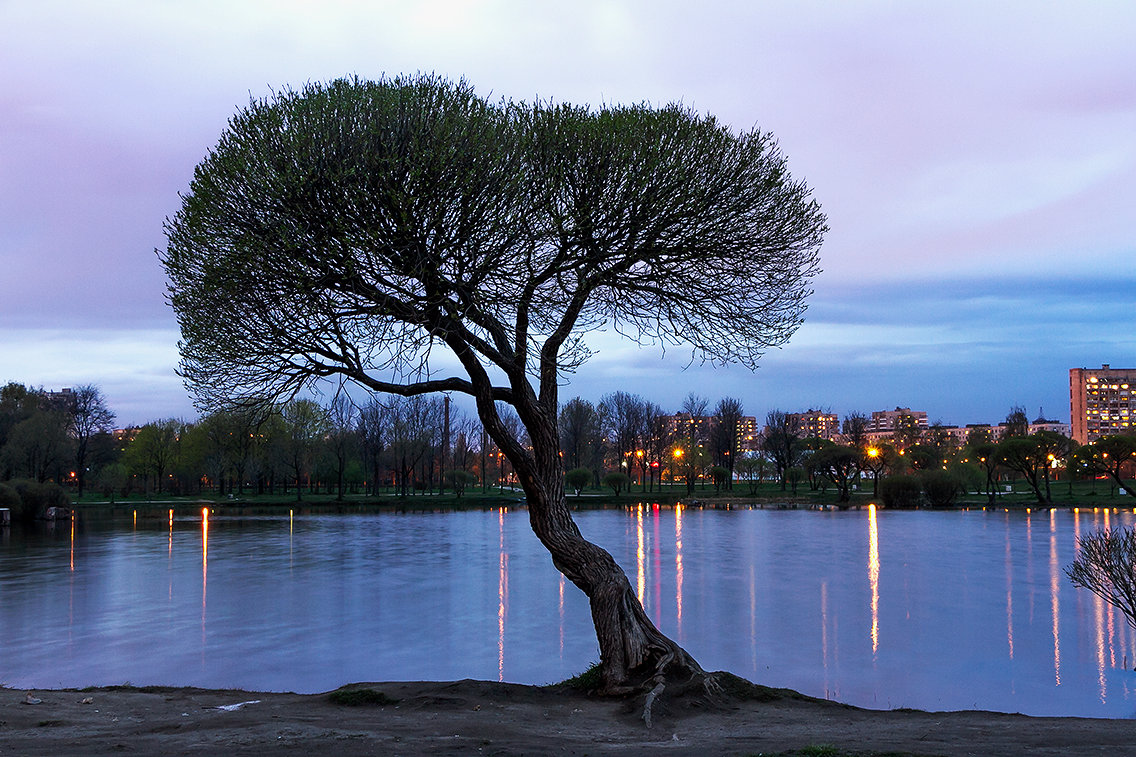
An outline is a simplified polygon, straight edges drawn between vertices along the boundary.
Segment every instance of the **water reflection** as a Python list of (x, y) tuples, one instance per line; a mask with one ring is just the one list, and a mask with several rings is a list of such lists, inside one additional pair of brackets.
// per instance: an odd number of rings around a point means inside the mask
[(1050, 534), (1050, 559), (1049, 563), (1050, 573), (1050, 586), (1052, 618), (1053, 656), (1055, 682), (1056, 686), (1061, 686), (1061, 653), (1060, 630), (1060, 587), (1061, 567), (1058, 560), (1057, 543), (1057, 537), (1055, 521), (1051, 519)]
[(1005, 537), (1005, 552), (1004, 559), (1006, 582), (1005, 604), (1006, 608), (1007, 643), (1008, 656), (1009, 660), (1014, 660), (1014, 623), (1013, 600), (1014, 568), (1012, 547), (1011, 530), (1007, 527)]
[(637, 540), (636, 559), (637, 571), (636, 594), (640, 602), (643, 603), (644, 597), (646, 579), (645, 572), (645, 541), (643, 522), (643, 505), (639, 504), (636, 510), (636, 526)]
[(203, 665), (205, 660), (206, 640), (206, 619), (208, 571), (208, 544), (209, 522), (209, 508), (203, 508), (201, 524), (202, 544), (202, 561), (201, 565), (202, 577), (201, 604), (201, 654)]
[(675, 505), (674, 511), (675, 517), (675, 535), (676, 595), (676, 623), (680, 640), (683, 636), (683, 598), (684, 576), (682, 528), (683, 518), (683, 507), (681, 503)]
[(508, 578), (509, 556), (505, 546), (505, 518), (506, 508), (499, 508), (498, 515), (499, 538), (498, 581), (498, 608), (497, 613), (498, 629), (498, 680), (503, 682), (505, 678), (504, 668), (505, 658), (505, 624), (508, 605)]
[(824, 674), (824, 689), (826, 697), (829, 690), (829, 637), (828, 632), (829, 628), (828, 607), (828, 586), (827, 581), (822, 581), (820, 587), (821, 644), (822, 656), (822, 667)]
[(875, 505), (870, 503), (868, 512), (869, 544), (868, 574), (871, 596), (871, 629), (870, 634), (873, 658), (878, 654), (879, 648), (879, 577), (880, 569), (878, 525)]
[[(662, 567), (661, 563), (662, 543), (660, 532), (661, 508), (657, 503), (651, 506), (652, 520), (652, 530), (651, 569), (652, 575), (657, 577), (661, 576)], [(654, 589), (651, 606), (647, 608), (648, 612), (662, 612), (662, 581), (655, 580), (651, 582)]]
[[(365, 516), (323, 516), (238, 519), (203, 509), (186, 519), (134, 517), (128, 508), (113, 527), (76, 521), (71, 532), (44, 526), (34, 545), (20, 534), (0, 550), (0, 637), (5, 639), (0, 678), (11, 686), (112, 684), (124, 682), (325, 691), (353, 680), (481, 678), (544, 684), (579, 672), (598, 655), (586, 597), (553, 569), (521, 511)], [(1131, 512), (890, 512), (718, 511), (648, 506), (620, 511), (581, 511), (575, 515), (586, 537), (608, 548), (638, 586), (659, 629), (679, 640), (709, 669), (727, 669), (763, 683), (877, 708), (992, 709), (1040, 714), (1127, 717), (1136, 712), (1135, 635), (1114, 608), (1069, 585), (1062, 569), (1075, 557), (1075, 535), (1136, 521)]]

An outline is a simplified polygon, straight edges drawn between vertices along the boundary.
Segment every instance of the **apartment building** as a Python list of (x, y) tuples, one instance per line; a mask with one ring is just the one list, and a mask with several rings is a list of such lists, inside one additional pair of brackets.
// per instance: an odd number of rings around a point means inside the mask
[(1100, 369), (1076, 368), (1069, 370), (1072, 438), (1082, 444), (1089, 443), (1103, 436), (1136, 431), (1136, 404), (1133, 400), (1133, 393), (1136, 389), (1136, 368), (1113, 368), (1108, 364), (1103, 364)]
[[(697, 446), (707, 446), (717, 424), (717, 416), (692, 416), (688, 413), (681, 412), (668, 417), (668, 431), (674, 439), (694, 439)], [(741, 416), (738, 425), (738, 449), (743, 451), (756, 450), (760, 445), (759, 430), (755, 416)]]
[(873, 411), (868, 421), (868, 432), (885, 431), (894, 431), (905, 423), (913, 423), (920, 432), (928, 427), (928, 417), (926, 411), (914, 411), (909, 408), (897, 407), (893, 410), (881, 411)]
[(1055, 432), (1067, 437), (1072, 437), (1071, 424), (1052, 419), (1047, 419), (1043, 411), (1039, 411), (1039, 416), (1029, 424), (1028, 430), (1031, 435), (1041, 431)]
[(797, 425), (803, 436), (821, 438), (836, 442), (840, 436), (840, 426), (838, 414), (810, 409), (802, 413), (789, 413), (790, 417)]

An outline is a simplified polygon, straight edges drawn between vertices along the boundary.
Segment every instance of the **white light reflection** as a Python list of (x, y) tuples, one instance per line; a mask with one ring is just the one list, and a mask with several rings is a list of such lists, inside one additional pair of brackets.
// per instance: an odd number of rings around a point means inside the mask
[(662, 542), (659, 531), (661, 518), (659, 505), (654, 503), (651, 510), (653, 531), (652, 538), (652, 574), (653, 578), (652, 585), (654, 590), (652, 600), (652, 605), (648, 610), (660, 614), (662, 606), (661, 589), (662, 582), (660, 579), (662, 574), (661, 565), (661, 551), (660, 547)]
[(871, 593), (871, 612), (872, 620), (870, 637), (872, 645), (873, 659), (877, 658), (879, 643), (879, 575), (880, 569), (878, 535), (878, 528), (875, 504), (869, 504), (869, 546), (868, 575)]
[(829, 650), (828, 627), (828, 602), (827, 581), (822, 579), (821, 586), (821, 618), (822, 664), (825, 675), (825, 681), (824, 686), (827, 697), (829, 689), (829, 681), (828, 677), (829, 669)]
[(1011, 531), (1007, 522), (1005, 533), (1005, 557), (1004, 561), (1006, 574), (1006, 605), (1007, 639), (1009, 659), (1014, 660), (1014, 638), (1013, 615), (1013, 569), (1011, 535)]
[(1052, 631), (1054, 646), (1055, 685), (1061, 686), (1061, 657), (1059, 619), (1060, 601), (1059, 602), (1060, 572), (1057, 550), (1057, 538), (1055, 522), (1051, 521), (1050, 536), (1050, 578), (1052, 621)]
[(561, 659), (563, 659), (564, 647), (565, 625), (565, 608), (564, 604), (565, 580), (563, 573), (559, 577), (559, 648)]
[(757, 644), (756, 621), (756, 582), (755, 565), (751, 560), (749, 568), (750, 572), (749, 579), (750, 621), (751, 661), (751, 669), (755, 674), (757, 671)]
[(168, 601), (172, 602), (173, 575), (172, 550), (173, 532), (174, 510), (171, 508), (168, 512)]
[(206, 613), (208, 548), (209, 512), (208, 508), (202, 508), (202, 613), (201, 617), (202, 635), (202, 660), (204, 665), (206, 649)]
[(504, 682), (504, 657), (505, 635), (505, 622), (507, 613), (508, 595), (508, 555), (505, 549), (504, 524), (504, 516), (507, 508), (499, 508), (499, 588), (498, 625), (498, 663), (499, 681)]
[(682, 523), (683, 508), (682, 504), (675, 504), (675, 528), (676, 550), (675, 556), (676, 566), (676, 624), (680, 641), (682, 637), (683, 607), (683, 587), (684, 577), (683, 556)]
[(1100, 597), (1094, 594), (1095, 643), (1097, 660), (1099, 693), (1101, 704), (1106, 703), (1106, 671), (1104, 621), (1104, 602)]

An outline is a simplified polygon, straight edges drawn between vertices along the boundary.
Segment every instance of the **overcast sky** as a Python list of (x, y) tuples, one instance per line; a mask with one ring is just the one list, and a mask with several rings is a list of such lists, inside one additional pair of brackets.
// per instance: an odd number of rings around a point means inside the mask
[(175, 212), (194, 170), (237, 109), (280, 88), (352, 74), (368, 77), (420, 71), (467, 79), (485, 96), (585, 103), (680, 102), (743, 130), (756, 126), (776, 134), (794, 175), (809, 183), (831, 224), (805, 324), (787, 345), (768, 354), (758, 372), (690, 366), (679, 355), (629, 349), (609, 340), (562, 392), (595, 400), (611, 389), (629, 389), (674, 410), (687, 392), (740, 398), (749, 414), (823, 407), (841, 413), (911, 406), (947, 423), (998, 422), (1013, 404), (1068, 420), (1068, 368), (1136, 365), (1136, 3), (1126, 2), (594, 2), (205, 2), (0, 0), (0, 380), (54, 388), (89, 383), (101, 384), (122, 424), (196, 414), (176, 374), (178, 335), (155, 250), (164, 247), (163, 220)]

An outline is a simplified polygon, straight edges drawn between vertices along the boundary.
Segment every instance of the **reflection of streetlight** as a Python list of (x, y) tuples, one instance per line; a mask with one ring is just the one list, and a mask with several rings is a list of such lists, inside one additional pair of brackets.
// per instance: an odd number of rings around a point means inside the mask
[(671, 470), (671, 481), (674, 482), (677, 478), (677, 468), (684, 454), (682, 447), (676, 447), (672, 452), (674, 466)]

